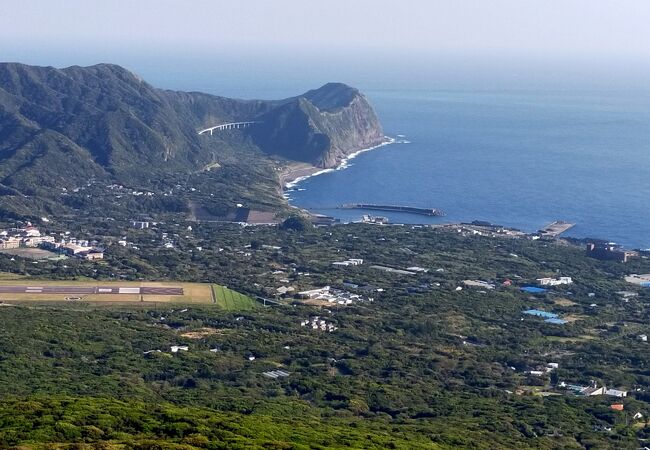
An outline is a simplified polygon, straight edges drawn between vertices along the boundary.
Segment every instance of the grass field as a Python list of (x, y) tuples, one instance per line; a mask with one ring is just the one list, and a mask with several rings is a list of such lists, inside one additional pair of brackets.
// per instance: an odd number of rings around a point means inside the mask
[(218, 306), (223, 309), (235, 311), (244, 310), (250, 310), (258, 306), (255, 300), (247, 296), (220, 285), (213, 285), (214, 294)]

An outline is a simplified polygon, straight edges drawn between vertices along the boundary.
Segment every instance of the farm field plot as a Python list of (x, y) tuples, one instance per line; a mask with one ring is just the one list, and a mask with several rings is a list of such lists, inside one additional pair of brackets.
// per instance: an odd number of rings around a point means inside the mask
[(250, 310), (258, 306), (255, 300), (247, 296), (220, 285), (214, 285), (213, 288), (217, 306), (224, 309), (233, 311)]

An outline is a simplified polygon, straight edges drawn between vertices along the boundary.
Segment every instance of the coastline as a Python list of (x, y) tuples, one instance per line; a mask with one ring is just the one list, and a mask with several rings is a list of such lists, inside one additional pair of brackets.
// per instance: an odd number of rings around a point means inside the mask
[(384, 142), (374, 146), (358, 150), (341, 159), (335, 167), (322, 169), (306, 163), (297, 163), (291, 164), (282, 170), (279, 176), (282, 192), (296, 187), (301, 182), (309, 178), (323, 174), (347, 168), (350, 161), (363, 153), (385, 146), (396, 143), (396, 139), (386, 136)]

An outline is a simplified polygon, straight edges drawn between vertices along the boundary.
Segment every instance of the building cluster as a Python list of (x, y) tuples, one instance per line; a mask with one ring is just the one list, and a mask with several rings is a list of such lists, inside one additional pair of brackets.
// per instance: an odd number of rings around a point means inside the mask
[(621, 262), (627, 262), (632, 258), (638, 257), (639, 253), (635, 251), (623, 249), (620, 245), (606, 242), (591, 242), (587, 244), (586, 251), (586, 256), (601, 260), (609, 260)]
[(537, 279), (537, 283), (542, 286), (552, 286), (565, 285), (569, 285), (573, 283), (572, 277), (565, 277), (553, 278), (547, 277), (545, 278), (541, 278)]
[(121, 237), (123, 238), (117, 241), (117, 242), (120, 246), (135, 250), (139, 250), (139, 246), (138, 246), (132, 242), (128, 241), (126, 237)]
[(174, 242), (172, 238), (173, 237), (170, 237), (168, 233), (162, 233), (162, 244), (163, 248), (168, 249), (173, 249), (174, 247)]
[(332, 265), (339, 266), (358, 266), (363, 264), (363, 259), (359, 259), (353, 258), (348, 260), (340, 261), (336, 261), (332, 263)]
[(0, 231), (0, 249), (10, 249), (22, 247), (38, 247), (43, 243), (56, 241), (53, 236), (43, 236), (37, 228), (28, 223), (24, 228), (13, 228), (6, 230)]
[(36, 248), (38, 247), (49, 250), (53, 250), (63, 254), (89, 260), (103, 259), (105, 253), (94, 244), (86, 240), (79, 239), (69, 236), (69, 232), (62, 233), (58, 239), (52, 235), (44, 235), (34, 226), (29, 223), (24, 228), (13, 228), (6, 230), (0, 231), (0, 249), (29, 248)]
[(121, 198), (125, 195), (130, 195), (138, 197), (141, 196), (151, 197), (157, 195), (153, 192), (147, 191), (142, 191), (134, 189), (129, 188), (119, 184), (111, 184), (106, 186), (107, 189), (115, 192), (115, 198)]
[(527, 373), (533, 376), (542, 376), (551, 372), (559, 368), (559, 364), (558, 363), (550, 362), (552, 363), (547, 363), (546, 366), (541, 367), (537, 367), (535, 370), (531, 370)]
[(44, 242), (39, 246), (45, 249), (57, 251), (66, 255), (88, 260), (99, 260), (104, 258), (104, 251), (90, 244), (88, 240), (81, 240), (74, 238), (64, 238), (57, 242)]
[[(329, 285), (322, 288), (304, 291), (298, 293), (297, 296), (302, 299), (328, 301), (326, 302), (342, 305), (349, 305), (356, 301), (361, 301), (365, 300), (363, 296), (346, 291), (337, 289), (332, 289)], [(368, 300), (373, 301), (370, 297)]]
[(594, 396), (605, 395), (620, 398), (627, 397), (627, 391), (616, 389), (608, 389), (605, 385), (599, 386), (596, 381), (593, 381), (587, 386), (568, 384), (564, 382), (558, 383), (558, 387), (567, 389), (567, 390), (571, 391), (577, 395), (584, 396)]
[(512, 228), (509, 228), (480, 221), (475, 221), (471, 223), (451, 224), (439, 224), (429, 225), (430, 228), (439, 229), (443, 229), (457, 232), (462, 236), (479, 236), (498, 237), (521, 238), (526, 236), (526, 233)]
[(363, 215), (361, 221), (360, 220), (361, 223), (370, 224), (381, 224), (379, 225), (387, 224), (389, 223), (389, 219), (387, 217), (381, 216)]
[(320, 318), (318, 315), (307, 320), (301, 321), (301, 327), (309, 327), (315, 330), (325, 331), (330, 332), (336, 331), (338, 328), (333, 323), (329, 323), (325, 320)]

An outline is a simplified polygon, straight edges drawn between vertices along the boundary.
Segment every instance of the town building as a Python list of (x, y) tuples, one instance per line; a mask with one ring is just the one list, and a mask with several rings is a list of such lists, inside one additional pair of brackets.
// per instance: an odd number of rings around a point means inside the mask
[(321, 297), (321, 296), (329, 294), (330, 288), (330, 286), (325, 286), (325, 287), (317, 289), (310, 290), (299, 292), (298, 295), (300, 298), (307, 299), (313, 299)]
[(57, 238), (53, 235), (42, 234), (37, 228), (28, 223), (26, 227), (20, 228), (15, 228), (0, 231), (0, 249), (12, 249), (21, 247), (30, 248), (34, 248), (39, 247), (48, 250), (56, 251), (71, 256), (92, 260), (103, 259), (104, 254), (101, 249), (96, 248), (97, 242), (95, 241), (91, 243), (87, 240), (72, 238), (69, 237), (69, 232), (61, 233), (61, 239), (57, 242)]
[(21, 246), (21, 240), (20, 238), (12, 237), (6, 237), (1, 239), (0, 240), (0, 249), (12, 249), (17, 248)]
[(104, 254), (103, 252), (99, 250), (93, 249), (83, 255), (82, 257), (87, 260), (100, 260), (104, 258)]

